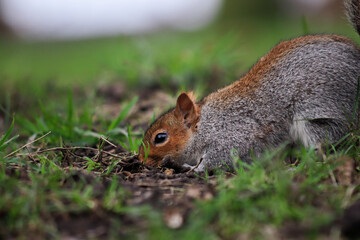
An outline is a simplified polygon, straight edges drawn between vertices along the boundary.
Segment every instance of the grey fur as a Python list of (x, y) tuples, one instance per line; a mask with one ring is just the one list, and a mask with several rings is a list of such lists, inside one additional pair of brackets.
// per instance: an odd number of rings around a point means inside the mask
[(360, 12), (359, 14), (360, 9), (360, 5), (359, 0), (345, 0), (346, 13), (350, 23), (351, 23), (356, 31), (360, 34)]
[[(251, 96), (238, 94), (232, 95), (225, 99), (226, 103), (222, 104), (212, 101), (205, 101), (202, 106), (198, 128), (190, 140), (180, 160), (181, 164), (195, 165), (202, 159), (198, 170), (211, 169), (224, 165), (233, 166), (233, 161), (230, 155), (232, 148), (237, 149), (240, 158), (244, 161), (250, 161), (250, 152), (261, 153), (267, 147), (276, 146), (286, 141), (300, 141), (306, 146), (315, 145), (320, 142), (327, 140), (333, 143), (341, 139), (349, 130), (347, 124), (354, 108), (358, 78), (360, 74), (360, 48), (349, 41), (337, 41), (325, 38), (320, 41), (306, 43), (296, 48), (284, 57), (280, 59), (262, 79), (259, 86)], [(355, 27), (359, 32), (359, 11), (352, 8), (358, 6), (358, 0), (346, 1), (350, 18)]]

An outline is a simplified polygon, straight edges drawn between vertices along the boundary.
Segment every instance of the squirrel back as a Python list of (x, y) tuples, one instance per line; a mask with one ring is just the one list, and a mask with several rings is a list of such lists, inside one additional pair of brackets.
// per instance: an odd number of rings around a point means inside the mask
[[(230, 85), (210, 94), (197, 104), (194, 97), (191, 93), (182, 93), (178, 98), (176, 107), (160, 117), (147, 130), (143, 139), (146, 149), (142, 146), (139, 150), (139, 160), (144, 161), (147, 154), (146, 164), (155, 166), (166, 165), (177, 166), (190, 165), (197, 165), (198, 171), (220, 167), (227, 169), (234, 168), (231, 153), (234, 149), (242, 161), (250, 161), (251, 153), (260, 154), (266, 148), (278, 145), (285, 141), (301, 142), (305, 146), (313, 146), (325, 141), (332, 143), (339, 141), (349, 130), (347, 124), (354, 108), (358, 81), (360, 74), (360, 48), (349, 39), (345, 37), (334, 35), (310, 35), (279, 43), (253, 67), (244, 77)], [(360, 0), (346, 0), (346, 4), (349, 20), (360, 35)]]

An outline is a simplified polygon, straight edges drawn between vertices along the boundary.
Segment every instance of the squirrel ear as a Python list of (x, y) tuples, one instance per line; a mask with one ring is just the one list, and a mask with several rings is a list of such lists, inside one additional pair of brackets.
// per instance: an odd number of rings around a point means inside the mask
[(189, 127), (194, 126), (195, 126), (199, 119), (199, 109), (195, 101), (194, 95), (191, 93), (186, 93), (184, 92), (179, 95), (177, 102), (175, 110), (175, 115), (178, 119), (183, 120), (184, 120), (184, 124)]

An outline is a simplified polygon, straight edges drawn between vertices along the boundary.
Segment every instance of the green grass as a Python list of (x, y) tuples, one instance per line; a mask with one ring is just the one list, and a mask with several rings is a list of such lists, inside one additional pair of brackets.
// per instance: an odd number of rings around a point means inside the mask
[[(192, 33), (165, 33), (153, 36), (123, 37), (63, 43), (25, 43), (4, 38), (0, 40), (0, 108), (5, 123), (1, 130), (0, 145), (0, 237), (26, 239), (59, 238), (60, 234), (55, 227), (54, 219), (66, 215), (71, 218), (83, 214), (108, 215), (109, 238), (117, 239), (119, 228), (124, 229), (125, 236), (154, 239), (232, 239), (238, 237), (253, 239), (269, 239), (270, 234), (278, 234), (287, 227), (298, 228), (303, 236), (314, 239), (322, 233), (322, 228), (328, 226), (341, 215), (344, 208), (359, 198), (359, 186), (345, 186), (330, 180), (338, 164), (337, 158), (342, 152), (332, 155), (326, 152), (325, 157), (319, 157), (313, 149), (298, 148), (291, 153), (298, 161), (297, 165), (284, 164), (284, 160), (290, 154), (283, 148), (267, 152), (252, 165), (240, 164), (236, 171), (237, 175), (229, 178), (219, 172), (216, 177), (217, 184), (215, 197), (206, 201), (198, 200), (184, 226), (178, 230), (172, 230), (166, 227), (162, 219), (162, 212), (147, 205), (131, 207), (124, 203), (129, 194), (119, 183), (119, 179), (111, 172), (119, 159), (112, 159), (108, 169), (102, 169), (96, 160), (96, 156), (87, 156), (77, 159), (86, 163), (85, 171), (90, 175), (77, 175), (75, 164), (64, 167), (64, 156), (67, 152), (57, 151), (30, 154), (37, 149), (72, 146), (90, 146), (102, 150), (104, 142), (102, 136), (132, 152), (136, 152), (141, 143), (142, 132), (128, 125), (126, 119), (131, 109), (138, 101), (137, 88), (159, 84), (163, 90), (173, 93), (182, 89), (194, 89), (201, 96), (240, 77), (253, 64), (279, 41), (310, 32), (339, 32), (359, 41), (355, 33), (342, 23), (329, 29), (304, 19), (256, 22), (251, 25), (247, 22), (229, 24), (225, 18), (224, 23), (216, 24), (207, 29)], [(93, 118), (97, 113), (95, 108), (106, 101), (96, 94), (99, 83), (108, 83), (119, 81), (127, 83), (126, 99), (121, 103), (122, 111), (112, 120)], [(346, 154), (359, 161), (358, 129), (354, 127)], [(147, 227), (140, 231), (123, 222), (123, 216), (140, 221), (146, 221)], [(26, 148), (20, 147), (37, 138), (42, 138)], [(335, 226), (332, 234), (338, 234), (339, 229)], [(201, 176), (209, 183), (209, 175)], [(99, 176), (91, 173), (104, 170)]]
[[(121, 37), (73, 42), (59, 42), (25, 43), (4, 37), (0, 39), (0, 79), (0, 105), (10, 111), (16, 111), (21, 105), (23, 113), (27, 109), (29, 113), (37, 109), (39, 99), (48, 106), (56, 110), (63, 105), (69, 89), (73, 88), (74, 100), (87, 99), (81, 102), (93, 101), (99, 84), (119, 81), (126, 82), (129, 89), (136, 89), (140, 86), (148, 86), (154, 83), (160, 84), (163, 89), (169, 91), (176, 86), (180, 89), (194, 89), (202, 96), (210, 91), (233, 81), (241, 76), (262, 56), (280, 41), (292, 38), (307, 33), (339, 33), (350, 37), (359, 43), (357, 35), (345, 21), (335, 24), (324, 24), (298, 19), (287, 19), (275, 17), (271, 20), (258, 18), (240, 19), (233, 20), (229, 23), (225, 21), (226, 26), (220, 22), (204, 30), (198, 32), (180, 33), (164, 33), (151, 36)], [(131, 90), (127, 97), (132, 98)]]

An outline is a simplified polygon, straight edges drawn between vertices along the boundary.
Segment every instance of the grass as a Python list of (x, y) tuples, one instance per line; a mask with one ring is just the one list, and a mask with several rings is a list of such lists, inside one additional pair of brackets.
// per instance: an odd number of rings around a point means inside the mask
[[(122, 178), (114, 173), (122, 157), (110, 157), (107, 165), (100, 164), (102, 154), (65, 149), (73, 147), (88, 147), (107, 152), (104, 139), (121, 146), (131, 153), (135, 153), (141, 143), (142, 131), (128, 124), (127, 117), (139, 100), (136, 89), (140, 86), (160, 85), (162, 89), (173, 93), (182, 89), (195, 89), (200, 96), (239, 77), (261, 56), (280, 40), (320, 29), (305, 19), (294, 21), (273, 21), (259, 30), (249, 25), (245, 26), (216, 24), (210, 28), (196, 33), (164, 33), (156, 36), (124, 37), (68, 43), (24, 43), (7, 39), (0, 39), (1, 115), (5, 123), (0, 127), (0, 237), (23, 239), (52, 239), (61, 238), (61, 231), (55, 226), (73, 219), (83, 221), (91, 227), (106, 227), (109, 240), (121, 237), (156, 239), (232, 239), (237, 237), (247, 239), (278, 239), (282, 236), (295, 238), (297, 234), (306, 238), (314, 239), (324, 235), (336, 239), (340, 233), (339, 226), (332, 223), (340, 218), (345, 208), (360, 198), (358, 185), (340, 183), (336, 173), (343, 151), (332, 155), (327, 152), (321, 156), (313, 149), (297, 148), (290, 155), (298, 161), (295, 165), (284, 163), (290, 154), (285, 148), (268, 151), (250, 166), (240, 162), (235, 175), (230, 178), (222, 173), (200, 176), (204, 181), (203, 185), (208, 187), (215, 178), (214, 196), (206, 200), (195, 200), (185, 223), (180, 229), (174, 230), (167, 227), (161, 207), (154, 207), (150, 203), (134, 206), (127, 204), (131, 194), (122, 184)], [(96, 106), (100, 106), (107, 100), (97, 95), (98, 82), (109, 84), (116, 81), (126, 82), (127, 89), (118, 114), (112, 120), (97, 118)], [(354, 127), (346, 154), (359, 162), (358, 129)], [(341, 33), (357, 38), (350, 28), (340, 24), (336, 29)], [(34, 152), (38, 149), (60, 148), (56, 151)], [(79, 172), (79, 165), (87, 173)], [(86, 238), (97, 239), (90, 234)], [(358, 180), (359, 168), (355, 172)]]

